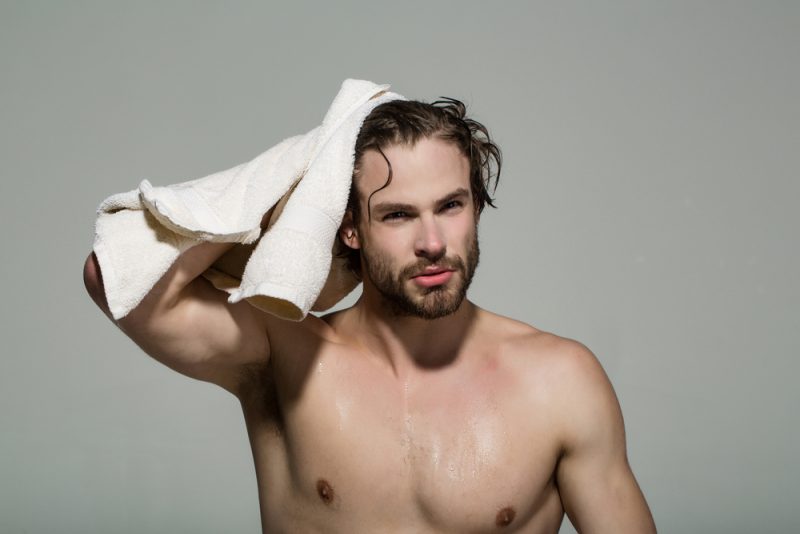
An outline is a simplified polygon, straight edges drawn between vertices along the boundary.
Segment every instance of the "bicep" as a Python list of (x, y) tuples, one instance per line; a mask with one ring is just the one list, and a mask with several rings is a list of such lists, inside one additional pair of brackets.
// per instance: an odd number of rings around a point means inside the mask
[(156, 310), (146, 307), (135, 309), (127, 316), (118, 321), (120, 328), (149, 355), (170, 368), (187, 376), (216, 384), (235, 394), (238, 383), (240, 370), (244, 365), (259, 361), (266, 361), (269, 356), (269, 344), (264, 314), (244, 301), (233, 304), (227, 302), (227, 294), (217, 289), (201, 276), (188, 284), (172, 306)]
[(568, 357), (567, 369), (562, 406), (563, 435), (562, 454), (556, 473), (561, 499), (569, 518), (580, 532), (654, 532), (655, 528), (646, 503), (628, 463), (622, 412), (612, 386), (600, 364), (592, 353), (580, 345)]

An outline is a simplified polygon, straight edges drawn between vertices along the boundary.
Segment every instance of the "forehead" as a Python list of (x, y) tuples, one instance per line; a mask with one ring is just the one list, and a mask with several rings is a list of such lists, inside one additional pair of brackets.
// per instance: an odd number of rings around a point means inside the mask
[[(469, 160), (454, 143), (433, 137), (420, 139), (415, 145), (392, 145), (382, 149), (392, 167), (392, 181), (387, 187), (376, 192), (372, 199), (373, 203), (383, 200), (409, 202), (423, 202), (428, 198), (439, 198), (457, 188), (469, 189)], [(363, 203), (370, 194), (386, 185), (389, 169), (386, 161), (377, 150), (366, 150), (362, 156), (359, 176), (356, 185)]]

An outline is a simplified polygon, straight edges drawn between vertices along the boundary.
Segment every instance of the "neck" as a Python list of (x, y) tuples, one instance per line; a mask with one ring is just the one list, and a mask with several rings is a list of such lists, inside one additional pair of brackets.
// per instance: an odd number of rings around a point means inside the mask
[(380, 296), (363, 295), (351, 310), (351, 327), (369, 353), (376, 355), (388, 362), (396, 376), (405, 375), (417, 371), (431, 370), (454, 364), (461, 356), (461, 349), (476, 319), (478, 308), (466, 298), (454, 313), (437, 319), (424, 319), (413, 316), (398, 315), (382, 303)]

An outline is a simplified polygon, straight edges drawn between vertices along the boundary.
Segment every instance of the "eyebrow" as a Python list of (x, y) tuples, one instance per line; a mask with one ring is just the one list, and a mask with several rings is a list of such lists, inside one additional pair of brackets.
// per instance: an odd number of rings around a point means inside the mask
[[(414, 205), (402, 203), (390, 202), (381, 202), (374, 206), (373, 211), (380, 213), (385, 213), (397, 211), (412, 211), (416, 209)], [(439, 205), (461, 197), (468, 197), (470, 193), (466, 188), (458, 188), (435, 202), (435, 204)]]

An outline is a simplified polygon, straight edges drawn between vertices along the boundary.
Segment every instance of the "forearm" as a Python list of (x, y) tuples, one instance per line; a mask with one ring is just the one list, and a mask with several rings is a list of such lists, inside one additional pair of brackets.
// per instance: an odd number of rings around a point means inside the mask
[[(216, 243), (204, 242), (190, 248), (181, 254), (167, 271), (156, 283), (135, 309), (128, 314), (133, 319), (152, 315), (160, 311), (172, 308), (180, 299), (185, 289), (189, 286), (209, 267), (232, 247), (235, 243)], [(84, 265), (83, 276), (87, 291), (98, 306), (108, 317), (112, 318), (106, 297), (102, 274), (99, 263), (93, 251), (88, 257)]]
[(216, 261), (233, 247), (235, 243), (202, 242), (183, 252), (131, 313), (137, 312), (150, 314), (158, 311), (171, 309), (178, 303), (192, 284), (204, 283), (197, 279)]

